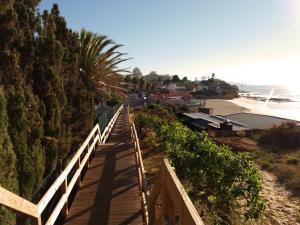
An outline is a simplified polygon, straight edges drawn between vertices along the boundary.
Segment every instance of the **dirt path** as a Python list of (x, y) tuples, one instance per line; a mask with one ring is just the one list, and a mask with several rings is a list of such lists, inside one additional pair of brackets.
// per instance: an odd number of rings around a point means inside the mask
[(276, 177), (272, 174), (262, 170), (263, 178), (264, 189), (262, 193), (267, 200), (266, 216), (269, 224), (276, 225), (300, 225), (300, 197), (295, 197), (281, 185), (276, 181)]
[[(271, 173), (264, 170), (261, 171), (263, 178), (263, 196), (266, 198), (267, 202), (266, 217), (259, 222), (252, 224), (267, 225), (300, 225), (300, 197), (296, 197), (291, 194), (291, 192), (277, 182), (277, 177)], [(247, 138), (235, 137), (223, 137), (219, 138), (215, 137), (214, 139), (216, 143), (221, 144), (226, 144), (232, 147), (235, 152), (258, 151), (259, 147), (255, 141), (251, 139)], [(265, 156), (257, 156), (259, 159), (263, 160)], [(262, 149), (261, 152), (265, 152)]]

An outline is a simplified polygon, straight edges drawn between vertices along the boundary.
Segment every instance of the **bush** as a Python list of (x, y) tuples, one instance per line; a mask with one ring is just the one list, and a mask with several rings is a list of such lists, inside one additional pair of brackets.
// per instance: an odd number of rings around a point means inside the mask
[(155, 131), (165, 122), (157, 116), (153, 115), (147, 115), (146, 113), (142, 112), (136, 112), (133, 117), (136, 127), (138, 133), (140, 138), (143, 139), (148, 136), (149, 133), (152, 133), (153, 136), (151, 137), (154, 139), (156, 138), (156, 134)]
[(229, 222), (230, 214), (235, 211), (241, 211), (245, 219), (258, 219), (262, 214), (265, 208), (265, 203), (263, 199), (260, 195), (262, 188), (260, 173), (255, 164), (247, 154), (243, 153), (235, 154), (226, 146), (219, 146), (212, 141), (205, 132), (195, 132), (179, 123), (175, 123), (171, 125), (164, 125), (159, 129), (158, 134), (167, 152), (168, 157), (173, 165), (175, 166), (177, 175), (181, 178), (188, 181), (192, 186), (191, 196), (195, 200), (199, 200), (207, 205), (214, 214), (216, 221), (224, 221)]
[(282, 124), (278, 126), (274, 126), (274, 127), (265, 131), (264, 131), (259, 140), (259, 143), (268, 146), (280, 147), (285, 148), (291, 149), (294, 148), (299, 148), (300, 146), (300, 125), (299, 127), (296, 123), (290, 122), (286, 122), (288, 123), (282, 123)]
[(291, 155), (289, 155), (287, 160), (287, 164), (296, 165), (299, 163), (299, 158), (295, 156)]
[(120, 97), (114, 96), (116, 97), (112, 97), (108, 100), (106, 102), (107, 105), (112, 107), (113, 106), (117, 105), (122, 103), (122, 99)]
[(146, 115), (156, 116), (157, 117), (165, 121), (166, 122), (174, 122), (176, 121), (176, 117), (174, 113), (172, 113), (172, 109), (168, 107), (164, 106), (162, 106), (155, 104), (151, 104), (146, 107), (139, 108), (139, 109), (134, 111), (137, 113), (142, 112)]
[[(255, 164), (247, 154), (243, 153), (235, 154), (226, 146), (219, 146), (212, 141), (205, 132), (195, 132), (177, 122), (173, 123), (168, 123), (155, 115), (150, 115), (143, 112), (139, 112), (134, 115), (134, 119), (141, 139), (145, 138), (150, 145), (164, 149), (171, 163), (175, 168), (177, 174), (184, 183), (189, 185), (190, 189), (189, 194), (194, 201), (199, 201), (207, 206), (215, 219), (216, 225), (220, 220), (230, 224), (230, 216), (234, 212), (241, 212), (245, 220), (252, 219), (258, 219), (262, 214), (265, 208), (265, 204), (264, 199), (259, 195), (262, 188), (262, 182), (260, 174)], [(147, 135), (151, 131), (149, 138)]]
[(160, 108), (160, 105), (156, 104), (149, 104), (147, 107), (147, 109), (151, 110)]

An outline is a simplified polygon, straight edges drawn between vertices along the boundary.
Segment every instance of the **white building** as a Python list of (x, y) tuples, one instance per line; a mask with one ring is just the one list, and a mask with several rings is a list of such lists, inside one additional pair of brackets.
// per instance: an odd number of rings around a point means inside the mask
[(175, 83), (171, 83), (173, 82), (170, 83), (166, 85), (166, 89), (170, 91), (170, 92), (183, 91), (186, 89), (184, 85), (179, 85)]
[(153, 72), (155, 71), (151, 72), (147, 75), (143, 76), (144, 79), (150, 81), (160, 81), (171, 80), (172, 78), (173, 77), (167, 74), (168, 75), (159, 75), (155, 72)]

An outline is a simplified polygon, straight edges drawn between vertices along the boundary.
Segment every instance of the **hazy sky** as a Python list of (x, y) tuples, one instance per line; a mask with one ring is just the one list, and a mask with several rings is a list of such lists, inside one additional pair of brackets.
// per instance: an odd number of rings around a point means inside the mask
[(107, 35), (119, 43), (124, 44), (123, 51), (127, 52), (133, 59), (125, 65), (132, 68), (136, 66), (140, 68), (144, 74), (148, 73), (153, 70), (161, 74), (177, 74), (182, 77), (186, 75), (191, 79), (215, 72), (217, 77), (230, 81), (260, 84), (300, 84), (300, 0), (150, 0), (43, 0), (40, 6), (41, 10), (51, 8), (52, 3), (58, 3), (62, 14), (71, 28), (78, 31), (83, 27), (95, 32)]

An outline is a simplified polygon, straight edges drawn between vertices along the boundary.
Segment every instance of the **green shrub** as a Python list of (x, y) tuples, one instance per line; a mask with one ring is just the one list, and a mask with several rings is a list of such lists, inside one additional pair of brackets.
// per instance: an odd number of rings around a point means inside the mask
[(146, 113), (142, 112), (136, 112), (133, 117), (136, 127), (138, 133), (140, 138), (143, 139), (148, 136), (149, 133), (151, 132), (155, 134), (155, 138), (156, 137), (156, 133), (154, 132), (165, 122), (157, 116), (153, 115), (147, 115)]
[(116, 96), (112, 97), (106, 101), (106, 103), (108, 106), (112, 106), (111, 107), (122, 103), (122, 99), (119, 97)]
[[(7, 102), (5, 96), (4, 92), (2, 87), (0, 85), (0, 128), (1, 132), (0, 139), (0, 185), (5, 188), (17, 194), (19, 191), (18, 186), (17, 175), (17, 171), (16, 164), (17, 160), (10, 137), (8, 131), (8, 117), (6, 109)], [(4, 224), (11, 225), (15, 224), (15, 213), (7, 209), (0, 205), (0, 224)]]
[(156, 104), (149, 104), (148, 106), (147, 104), (147, 109), (151, 110), (155, 109), (160, 108), (160, 105)]
[[(265, 204), (264, 199), (259, 195), (262, 188), (262, 180), (259, 171), (249, 155), (243, 153), (235, 154), (226, 146), (219, 146), (212, 141), (205, 132), (195, 132), (177, 122), (173, 123), (167, 123), (159, 117), (154, 115), (149, 115), (143, 112), (137, 112), (134, 117), (141, 139), (147, 139), (147, 142), (160, 147), (164, 149), (171, 163), (175, 167), (177, 175), (186, 183), (189, 184), (190, 189), (189, 194), (194, 201), (199, 201), (207, 206), (215, 219), (215, 225), (221, 221), (230, 222), (230, 216), (234, 212), (241, 212), (245, 220), (254, 219), (258, 219), (262, 214), (265, 208)], [(149, 130), (157, 132), (155, 136), (151, 135), (147, 137)], [(150, 136), (152, 142), (149, 141)]]
[(287, 164), (296, 165), (299, 163), (299, 158), (295, 156), (291, 155), (289, 155), (287, 160)]

